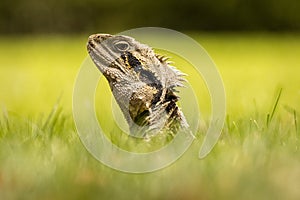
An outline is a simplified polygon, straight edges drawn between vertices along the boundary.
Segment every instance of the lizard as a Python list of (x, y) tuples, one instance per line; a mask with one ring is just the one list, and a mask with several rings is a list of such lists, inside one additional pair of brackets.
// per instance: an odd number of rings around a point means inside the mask
[(150, 46), (143, 44), (128, 36), (122, 35), (100, 34), (94, 34), (89, 36), (87, 44), (87, 50), (89, 55), (93, 62), (107, 80), (114, 97), (120, 108), (130, 128), (130, 135), (137, 136), (144, 138), (151, 137), (160, 134), (169, 134), (174, 137), (179, 130), (190, 128), (183, 113), (177, 104), (179, 97), (176, 87), (183, 87), (186, 80), (183, 76), (187, 75), (170, 65), (171, 63), (167, 57), (157, 54), (154, 51)]

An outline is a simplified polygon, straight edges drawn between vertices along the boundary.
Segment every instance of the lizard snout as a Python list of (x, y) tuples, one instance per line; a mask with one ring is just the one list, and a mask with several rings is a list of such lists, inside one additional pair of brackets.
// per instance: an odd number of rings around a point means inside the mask
[(93, 34), (89, 36), (88, 39), (89, 43), (90, 41), (94, 41), (98, 43), (99, 43), (103, 41), (108, 38), (112, 37), (112, 35), (108, 34)]
[(93, 34), (88, 37), (88, 41), (87, 45), (88, 51), (91, 48), (95, 48), (97, 44), (99, 44), (108, 38), (112, 37), (112, 35), (108, 34)]

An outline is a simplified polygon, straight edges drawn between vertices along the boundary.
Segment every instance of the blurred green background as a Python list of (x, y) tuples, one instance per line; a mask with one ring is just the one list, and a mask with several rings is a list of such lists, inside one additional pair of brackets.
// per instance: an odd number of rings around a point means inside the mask
[[(193, 0), (189, 1), (169, 0), (156, 1), (108, 0), (47, 0), (1, 0), (0, 5), (0, 194), (0, 199), (174, 199), (300, 199), (300, 125), (299, 121), (300, 103), (300, 0), (229, 0), (225, 1)], [(199, 90), (200, 108), (203, 119), (196, 134), (197, 139), (189, 151), (173, 165), (155, 173), (135, 175), (118, 172), (103, 165), (94, 159), (85, 149), (78, 138), (72, 116), (72, 98), (73, 86), (81, 64), (87, 55), (86, 44), (88, 35), (99, 32), (113, 33), (144, 26), (164, 27), (182, 31), (196, 40), (206, 49), (215, 62), (223, 79), (227, 98), (227, 113), (226, 122), (220, 140), (209, 156), (202, 160), (197, 160), (197, 154), (208, 125), (210, 111), (209, 96), (203, 85), (193, 84)], [(179, 61), (173, 64), (185, 72), (186, 63)], [(282, 92), (278, 104), (274, 103), (281, 87)], [(107, 115), (99, 115), (99, 120), (105, 121)], [(107, 84), (105, 92), (110, 93)], [(108, 109), (107, 105), (97, 105)]]

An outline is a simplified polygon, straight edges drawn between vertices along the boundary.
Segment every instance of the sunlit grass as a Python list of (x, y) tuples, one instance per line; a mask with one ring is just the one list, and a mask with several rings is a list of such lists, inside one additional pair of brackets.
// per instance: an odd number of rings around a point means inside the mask
[[(291, 35), (270, 35), (198, 34), (193, 36), (205, 47), (216, 63), (223, 78), (227, 97), (227, 117), (223, 133), (214, 150), (203, 160), (197, 160), (198, 151), (207, 126), (210, 108), (208, 95), (203, 84), (199, 86), (205, 97), (199, 104), (204, 120), (199, 129), (199, 138), (177, 163), (165, 169), (154, 173), (139, 175), (121, 173), (104, 166), (94, 159), (83, 147), (76, 133), (72, 117), (72, 92), (75, 79), (81, 63), (86, 56), (85, 37), (67, 37), (9, 38), (0, 38), (0, 105), (2, 110), (0, 120), (0, 199), (121, 199), (200, 199), (300, 199), (300, 153), (299, 149), (300, 143), (299, 117), (300, 107), (300, 64), (299, 60), (300, 50), (300, 37)], [(98, 117), (100, 122), (105, 120), (105, 115), (100, 113)], [(107, 112), (112, 107), (104, 106)], [(278, 99), (280, 87), (283, 91)], [(109, 96), (109, 90), (103, 90)]]

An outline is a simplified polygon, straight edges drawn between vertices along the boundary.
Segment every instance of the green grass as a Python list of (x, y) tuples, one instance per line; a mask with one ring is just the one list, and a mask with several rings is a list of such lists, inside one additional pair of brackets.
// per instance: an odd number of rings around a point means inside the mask
[[(199, 34), (193, 35), (207, 50), (218, 66), (224, 82), (227, 98), (227, 114), (226, 123), (221, 138), (209, 156), (202, 160), (197, 158), (202, 139), (196, 140), (190, 149), (176, 162), (163, 170), (152, 173), (135, 175), (118, 172), (103, 165), (96, 160), (86, 151), (77, 135), (72, 116), (72, 92), (75, 79), (81, 63), (86, 56), (85, 44), (86, 37), (41, 36), (36, 39), (29, 37), (0, 37), (0, 105), (2, 110), (0, 120), (0, 199), (208, 199), (300, 199), (300, 132), (299, 128), (300, 96), (300, 64), (299, 60), (300, 50), (300, 37), (296, 35), (256, 34)], [(198, 85), (202, 92), (196, 95), (201, 98), (199, 105), (203, 119), (197, 135), (201, 139), (207, 127), (210, 108), (209, 97), (202, 83)], [(105, 120), (105, 115), (98, 114), (99, 120)], [(105, 92), (109, 94), (106, 86)]]

